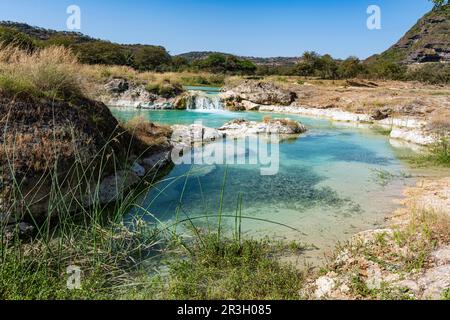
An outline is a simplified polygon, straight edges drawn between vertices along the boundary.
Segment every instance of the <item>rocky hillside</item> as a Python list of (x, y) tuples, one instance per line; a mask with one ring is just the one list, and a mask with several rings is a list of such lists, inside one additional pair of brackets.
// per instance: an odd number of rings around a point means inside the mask
[(369, 61), (380, 59), (408, 64), (432, 62), (450, 62), (450, 5), (446, 5), (441, 8), (437, 8), (428, 13), (422, 18), (393, 46), (382, 54), (369, 58)]

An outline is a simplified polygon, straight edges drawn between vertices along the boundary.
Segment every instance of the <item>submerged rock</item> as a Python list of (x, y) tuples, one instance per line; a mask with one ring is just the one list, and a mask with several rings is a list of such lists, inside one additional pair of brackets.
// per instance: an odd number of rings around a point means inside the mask
[(160, 168), (164, 167), (170, 163), (170, 152), (168, 151), (164, 151), (152, 155), (143, 159), (142, 162), (143, 166), (149, 171), (152, 172), (159, 169)]

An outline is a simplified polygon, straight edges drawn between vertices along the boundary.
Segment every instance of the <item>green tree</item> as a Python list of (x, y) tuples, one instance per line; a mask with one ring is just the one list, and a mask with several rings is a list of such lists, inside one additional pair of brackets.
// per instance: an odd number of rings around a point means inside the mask
[(226, 74), (224, 73), (235, 74), (254, 74), (257, 69), (256, 65), (252, 62), (248, 60), (243, 60), (231, 55), (228, 55), (216, 53), (210, 55), (206, 58), (195, 62), (193, 65), (202, 70), (206, 70), (213, 73), (219, 73)]
[(126, 53), (127, 51), (123, 46), (116, 44), (108, 42), (102, 41), (92, 41), (87, 43), (77, 44), (73, 45), (74, 50), (79, 53), (80, 59), (81, 62), (89, 64), (121, 65), (126, 65), (127, 63)]
[(327, 54), (323, 56), (322, 56), (318, 62), (318, 71), (317, 71), (319, 76), (324, 79), (337, 79), (338, 75), (338, 66), (337, 62), (333, 59), (331, 55)]
[(366, 68), (357, 57), (355, 57), (351, 56), (345, 60), (340, 63), (337, 73), (338, 73), (339, 77), (345, 79), (354, 78), (358, 76), (366, 73)]
[(37, 47), (37, 42), (33, 40), (30, 36), (13, 28), (0, 26), (0, 42), (4, 45), (14, 45), (22, 49), (32, 51)]
[(136, 69), (143, 71), (150, 71), (152, 70), (161, 71), (165, 68), (171, 64), (171, 57), (168, 53), (163, 47), (151, 46), (143, 46), (136, 49), (134, 56), (134, 60), (133, 65)]
[(429, 0), (432, 1), (434, 3), (435, 7), (439, 8), (445, 5), (449, 4), (449, 0)]
[(298, 75), (303, 76), (312, 76), (316, 74), (316, 72), (320, 67), (322, 63), (320, 56), (315, 52), (311, 51), (306, 51), (302, 56), (299, 61), (297, 65), (297, 71)]
[(177, 71), (181, 71), (185, 69), (189, 66), (189, 63), (187, 59), (183, 57), (179, 56), (177, 56), (172, 58), (171, 64), (173, 68), (173, 70)]

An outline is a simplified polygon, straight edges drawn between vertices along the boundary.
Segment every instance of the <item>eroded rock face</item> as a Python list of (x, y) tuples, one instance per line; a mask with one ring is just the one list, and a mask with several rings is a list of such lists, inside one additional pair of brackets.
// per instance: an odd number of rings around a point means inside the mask
[(450, 44), (448, 40), (448, 32), (450, 24), (450, 3), (441, 8), (432, 10), (419, 20), (414, 27), (407, 32), (394, 46), (381, 55), (381, 57), (395, 55), (399, 61), (408, 64), (435, 62), (450, 62)]
[[(182, 93), (178, 87), (174, 87), (166, 91), (170, 92), (163, 95), (159, 95), (148, 91), (146, 87), (143, 85), (131, 83), (125, 79), (117, 78), (108, 82), (104, 87), (107, 94), (103, 99), (106, 104), (115, 107), (130, 107), (144, 109), (172, 109), (176, 98), (171, 96), (172, 92), (175, 96)], [(168, 83), (166, 86), (170, 86)]]
[(115, 93), (119, 94), (124, 92), (128, 90), (129, 88), (129, 83), (127, 80), (120, 78), (115, 78), (110, 81), (105, 85), (105, 89), (109, 92)]
[[(249, 101), (245, 103), (247, 107), (251, 105), (251, 109), (255, 109), (257, 105), (282, 105), (286, 106), (291, 104), (297, 97), (296, 93), (294, 92), (282, 89), (270, 83), (251, 81), (246, 81), (235, 87), (225, 89), (220, 95), (223, 100), (227, 101), (227, 104), (234, 104), (239, 105), (243, 101)], [(250, 105), (248, 102), (254, 103)]]
[[(0, 117), (0, 129), (3, 133), (0, 138), (0, 224), (6, 225), (28, 221), (42, 222), (50, 215), (59, 215), (58, 208), (49, 209), (50, 200), (60, 196), (56, 202), (68, 201), (65, 209), (73, 213), (80, 211), (81, 205), (91, 205), (92, 195), (98, 187), (98, 180), (102, 179), (100, 200), (102, 204), (113, 198), (108, 190), (112, 190), (111, 183), (117, 180), (118, 193), (126, 192), (127, 188), (136, 183), (136, 179), (124, 179), (124, 173), (116, 175), (116, 171), (124, 169), (131, 172), (131, 177), (144, 176), (149, 170), (140, 162), (128, 167), (126, 163), (117, 163), (118, 159), (135, 159), (139, 157), (146, 157), (171, 147), (163, 145), (162, 133), (150, 126), (149, 132), (131, 132), (121, 127), (106, 105), (102, 103), (83, 98), (69, 102), (40, 100), (32, 98), (12, 100), (0, 95), (0, 115), (9, 114), (8, 118)], [(16, 194), (20, 191), (26, 197), (18, 198)], [(80, 178), (80, 171), (85, 172), (85, 178)], [(19, 191), (13, 181), (18, 181)], [(13, 172), (9, 169), (11, 164), (14, 168)], [(152, 141), (159, 144), (151, 145)]]

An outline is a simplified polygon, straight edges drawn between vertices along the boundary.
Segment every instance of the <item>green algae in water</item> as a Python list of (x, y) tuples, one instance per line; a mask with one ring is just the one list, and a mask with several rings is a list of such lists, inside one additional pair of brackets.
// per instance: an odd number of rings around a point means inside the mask
[[(384, 218), (398, 206), (393, 201), (401, 197), (405, 184), (413, 183), (413, 179), (395, 179), (384, 187), (372, 179), (374, 170), (390, 171), (395, 175), (408, 171), (396, 157), (396, 150), (386, 137), (368, 129), (361, 129), (349, 126), (336, 125), (328, 121), (294, 116), (258, 113), (165, 111), (121, 111), (113, 108), (113, 113), (120, 119), (124, 120), (140, 115), (152, 121), (167, 124), (191, 124), (201, 119), (206, 127), (219, 127), (233, 119), (239, 118), (260, 121), (268, 115), (274, 118), (291, 118), (303, 122), (308, 128), (309, 132), (295, 140), (283, 141), (280, 145), (280, 172), (273, 176), (260, 176), (260, 166), (240, 165), (229, 166), (223, 204), (223, 215), (234, 215), (239, 194), (243, 195), (243, 215), (275, 221), (299, 229), (301, 233), (258, 221), (244, 220), (243, 232), (249, 236), (268, 236), (311, 243), (320, 248), (319, 252), (333, 248), (336, 242), (345, 240), (355, 233), (383, 224)], [(201, 166), (177, 165), (166, 179), (177, 179), (192, 169), (192, 175), (185, 184), (185, 179), (181, 178), (174, 182), (159, 196), (157, 190), (150, 191), (142, 201), (143, 206), (160, 220), (169, 224), (174, 221), (177, 208), (182, 207), (183, 218), (208, 215), (217, 215), (225, 167), (221, 165)], [(235, 219), (224, 219), (231, 231)], [(206, 220), (195, 220), (197, 225), (206, 226)], [(207, 221), (214, 226), (215, 218)], [(130, 216), (143, 213), (136, 210)], [(162, 190), (165, 185), (159, 185), (157, 189)], [(154, 219), (148, 215), (147, 220)]]

